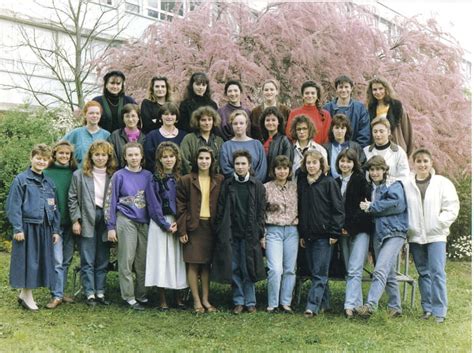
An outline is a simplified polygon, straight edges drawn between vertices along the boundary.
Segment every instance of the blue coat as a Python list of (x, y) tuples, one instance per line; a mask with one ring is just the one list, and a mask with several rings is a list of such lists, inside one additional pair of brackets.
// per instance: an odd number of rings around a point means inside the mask
[(13, 227), (14, 234), (24, 232), (23, 223), (39, 224), (46, 223), (50, 225), (53, 230), (53, 234), (60, 234), (60, 214), (55, 193), (56, 189), (55, 185), (48, 177), (39, 175), (35, 173), (30, 169), (17, 175), (12, 183), (7, 200), (7, 216)]
[(362, 148), (370, 144), (371, 134), (369, 114), (364, 104), (356, 100), (351, 99), (348, 106), (338, 106), (336, 102), (337, 98), (326, 103), (323, 108), (329, 112), (332, 118), (336, 114), (340, 113), (345, 114), (351, 123), (352, 133), (351, 140), (357, 142)]
[(369, 213), (374, 216), (375, 228), (374, 237), (377, 237), (382, 243), (386, 238), (395, 237), (401, 237), (406, 238), (408, 227), (408, 215), (406, 199), (404, 189), (402, 184), (400, 181), (396, 181), (389, 185), (384, 183), (376, 187), (369, 210)]

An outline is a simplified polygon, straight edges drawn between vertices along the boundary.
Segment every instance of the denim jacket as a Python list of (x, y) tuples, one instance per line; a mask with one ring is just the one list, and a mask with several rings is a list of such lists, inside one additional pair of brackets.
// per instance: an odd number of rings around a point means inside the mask
[(406, 199), (404, 189), (402, 184), (400, 181), (396, 181), (391, 184), (385, 183), (377, 186), (373, 194), (372, 202), (368, 211), (374, 216), (375, 228), (374, 236), (378, 238), (381, 241), (387, 238), (394, 237), (401, 237), (406, 238), (408, 227), (408, 216)]
[(55, 185), (48, 177), (37, 175), (30, 168), (24, 172), (17, 175), (12, 183), (7, 200), (7, 216), (13, 227), (14, 234), (24, 232), (23, 223), (41, 224), (45, 223), (53, 228), (53, 234), (60, 234), (60, 215), (55, 194)]

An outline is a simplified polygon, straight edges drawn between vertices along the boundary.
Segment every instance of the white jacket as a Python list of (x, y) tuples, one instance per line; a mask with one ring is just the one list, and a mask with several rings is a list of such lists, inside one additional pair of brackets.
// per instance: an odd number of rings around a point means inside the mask
[(414, 172), (402, 181), (405, 188), (405, 192), (408, 206), (408, 217), (409, 223), (408, 238), (409, 242), (424, 244), (435, 242), (446, 242), (450, 226), (456, 219), (458, 215), (460, 206), (458, 196), (455, 188), (452, 182), (448, 179), (435, 173), (432, 168), (431, 174), (431, 178), (425, 194), (424, 202), (422, 203), (421, 194), (416, 184)]
[(378, 155), (382, 156), (389, 167), (388, 175), (391, 179), (400, 180), (404, 178), (409, 176), (410, 172), (408, 160), (406, 152), (399, 146), (392, 142), (389, 147), (383, 150), (377, 150), (374, 144), (364, 147), (363, 151), (366, 155), (367, 161), (373, 156)]

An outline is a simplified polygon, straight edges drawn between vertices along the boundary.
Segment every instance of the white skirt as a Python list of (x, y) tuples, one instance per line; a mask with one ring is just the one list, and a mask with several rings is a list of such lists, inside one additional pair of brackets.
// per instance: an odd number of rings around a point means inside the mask
[[(172, 289), (181, 289), (188, 288), (185, 263), (183, 259), (183, 254), (182, 245), (179, 241), (179, 237), (168, 232), (163, 231), (153, 220), (150, 220), (148, 235), (146, 265), (145, 286), (149, 287), (154, 286)], [(165, 216), (167, 221), (170, 223), (176, 222), (173, 216)]]

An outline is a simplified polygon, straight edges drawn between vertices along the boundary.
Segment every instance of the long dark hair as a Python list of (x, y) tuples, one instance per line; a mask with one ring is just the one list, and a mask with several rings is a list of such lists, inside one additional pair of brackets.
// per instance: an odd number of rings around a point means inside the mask
[(208, 76), (203, 72), (195, 72), (197, 73), (193, 73), (186, 88), (186, 93), (184, 99), (189, 99), (196, 98), (197, 96), (194, 92), (193, 88), (193, 84), (196, 83), (203, 83), (207, 85), (207, 87), (203, 97), (207, 99), (207, 100), (211, 100), (211, 91)]
[(198, 164), (198, 160), (200, 153), (209, 153), (211, 156), (211, 165), (209, 170), (209, 174), (212, 179), (216, 174), (216, 163), (214, 151), (209, 147), (207, 146), (202, 146), (198, 148), (195, 158), (193, 161), (192, 170), (192, 172), (198, 173), (199, 171)]
[(278, 124), (277, 133), (284, 135), (284, 122), (285, 120), (283, 116), (277, 107), (267, 107), (262, 113), (259, 118), (259, 123), (263, 138), (264, 142), (265, 141), (269, 138), (269, 134), (266, 128), (265, 127), (265, 118), (270, 115), (274, 115), (278, 120)]

